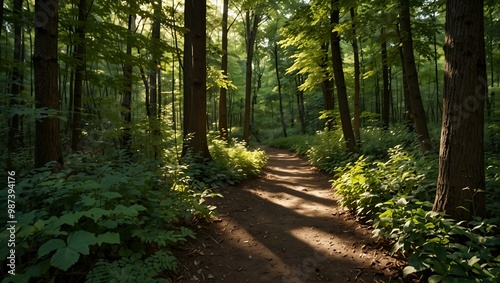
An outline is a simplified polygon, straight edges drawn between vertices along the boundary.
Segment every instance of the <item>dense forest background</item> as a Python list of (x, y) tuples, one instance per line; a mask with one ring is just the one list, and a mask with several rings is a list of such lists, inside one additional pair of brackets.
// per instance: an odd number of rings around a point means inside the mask
[[(0, 15), (0, 112), (0, 162), (10, 177), (8, 195), (16, 194), (18, 225), (18, 278), (47, 278), (83, 274), (90, 280), (118, 275), (105, 274), (109, 269), (122, 268), (141, 278), (161, 278), (164, 270), (175, 270), (175, 260), (167, 248), (195, 235), (187, 226), (192, 219), (212, 214), (212, 209), (203, 205), (204, 198), (218, 194), (216, 188), (257, 174), (265, 164), (265, 153), (247, 147), (265, 144), (293, 149), (333, 176), (343, 204), (361, 217), (371, 219), (379, 235), (396, 242), (394, 250), (410, 259), (407, 274), (417, 272), (444, 281), (453, 276), (498, 279), (500, 267), (498, 228), (500, 214), (499, 195), (500, 108), (496, 102), (500, 89), (500, 6), (495, 0), (475, 1), (430, 0), (312, 1), (209, 0), (205, 2), (185, 1), (2, 0)], [(100, 256), (97, 264), (87, 257), (90, 249)], [(468, 248), (451, 245), (465, 239), (471, 242)], [(116, 244), (138, 240), (137, 244), (122, 248)], [(10, 251), (2, 249), (1, 258), (6, 258)], [(445, 221), (444, 211), (452, 220)]]

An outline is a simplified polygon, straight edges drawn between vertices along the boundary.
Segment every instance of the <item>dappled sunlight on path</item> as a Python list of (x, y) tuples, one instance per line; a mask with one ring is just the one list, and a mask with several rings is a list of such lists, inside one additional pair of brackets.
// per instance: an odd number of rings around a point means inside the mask
[(224, 198), (211, 200), (221, 214), (211, 225), (205, 226), (198, 232), (199, 238), (189, 246), (190, 256), (181, 261), (186, 271), (176, 279), (180, 282), (399, 282), (397, 262), (376, 245), (369, 230), (350, 218), (349, 214), (337, 206), (329, 181), (331, 177), (312, 168), (307, 162), (286, 151), (266, 148), (269, 158), (268, 166), (264, 170), (261, 178), (250, 180), (238, 186), (228, 188), (223, 192)]

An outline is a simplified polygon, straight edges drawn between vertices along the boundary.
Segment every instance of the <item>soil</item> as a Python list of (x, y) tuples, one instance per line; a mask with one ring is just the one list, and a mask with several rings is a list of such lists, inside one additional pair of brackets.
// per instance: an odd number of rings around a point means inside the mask
[(211, 199), (210, 204), (217, 206), (218, 215), (208, 223), (199, 225), (198, 236), (196, 240), (178, 249), (176, 256), (180, 259), (180, 274), (175, 278), (174, 282), (335, 282), (403, 282), (400, 275), (403, 263), (390, 256), (380, 243), (372, 238), (369, 226), (356, 221), (349, 212), (338, 206), (329, 181), (332, 177), (312, 167), (303, 159), (287, 151), (265, 147), (269, 160), (260, 178), (248, 180), (236, 186), (225, 188), (222, 192), (224, 198)]

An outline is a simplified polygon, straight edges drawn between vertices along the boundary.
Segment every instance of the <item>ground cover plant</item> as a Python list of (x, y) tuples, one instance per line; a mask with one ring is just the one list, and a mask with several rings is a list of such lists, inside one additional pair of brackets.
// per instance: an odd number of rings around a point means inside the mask
[[(312, 164), (334, 175), (332, 186), (340, 199), (338, 203), (374, 227), (373, 237), (390, 240), (392, 253), (407, 259), (407, 266), (403, 271), (403, 275), (429, 282), (497, 282), (500, 277), (500, 211), (498, 203), (500, 195), (499, 184), (500, 169), (493, 147), (488, 147), (486, 158), (488, 166), (486, 171), (487, 181), (487, 200), (488, 218), (478, 218), (468, 222), (458, 222), (448, 218), (444, 214), (431, 211), (435, 195), (438, 166), (438, 156), (436, 151), (422, 154), (414, 143), (414, 135), (403, 128), (393, 128), (386, 132), (376, 126), (362, 130), (363, 144), (357, 155), (346, 155), (340, 133), (333, 132), (322, 132), (308, 138), (310, 147), (306, 149), (295, 146), (295, 137), (291, 137), (288, 141), (284, 138), (276, 139), (271, 145), (290, 149), (307, 156)], [(439, 133), (435, 128), (431, 128), (435, 142)], [(487, 131), (486, 136), (495, 137), (490, 132), (496, 129), (492, 128)]]
[[(130, 162), (130, 157), (121, 150), (110, 156), (93, 157), (88, 155), (76, 154), (67, 157), (67, 164), (62, 171), (54, 173), (53, 167), (49, 165), (29, 172), (19, 178), (16, 189), (18, 208), (16, 212), (17, 225), (16, 236), (16, 275), (5, 278), (2, 282), (26, 282), (36, 280), (46, 282), (56, 281), (119, 282), (167, 282), (168, 275), (177, 269), (177, 261), (171, 252), (172, 247), (195, 237), (192, 226), (197, 219), (209, 217), (215, 209), (203, 202), (208, 197), (218, 196), (216, 188), (228, 182), (233, 183), (257, 174), (265, 164), (266, 158), (262, 151), (249, 151), (242, 144), (236, 143), (232, 146), (220, 141), (214, 141), (211, 146), (213, 150), (213, 162), (202, 165), (185, 162), (180, 165), (146, 159)], [(199, 171), (210, 172), (212, 179), (200, 179)], [(2, 242), (7, 242), (9, 231), (3, 231), (0, 235)], [(5, 259), (9, 251), (3, 245), (0, 256)]]

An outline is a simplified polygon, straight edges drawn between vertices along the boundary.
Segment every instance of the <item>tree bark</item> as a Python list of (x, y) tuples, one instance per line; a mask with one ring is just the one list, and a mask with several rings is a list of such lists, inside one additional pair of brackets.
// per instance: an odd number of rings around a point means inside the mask
[(206, 1), (185, 0), (185, 26), (188, 31), (185, 35), (184, 56), (184, 83), (185, 87), (184, 100), (184, 139), (182, 157), (192, 153), (197, 162), (204, 162), (212, 159), (208, 148), (206, 124), (207, 119), (206, 98)]
[(360, 102), (360, 63), (359, 56), (358, 41), (356, 31), (356, 23), (355, 25), (356, 17), (355, 8), (351, 6), (350, 13), (352, 22), (352, 26), (353, 36), (352, 45), (354, 56), (354, 108), (353, 129), (355, 138), (358, 145), (360, 145), (361, 140), (360, 129), (360, 117), (361, 113)]
[[(55, 111), (60, 111), (58, 88), (58, 4), (58, 0), (35, 0), (35, 40), (33, 57), (35, 81), (35, 106), (37, 109), (44, 108)], [(51, 161), (57, 161), (61, 166), (63, 165), (62, 144), (60, 132), (60, 119), (57, 117), (45, 117), (36, 121), (35, 126), (35, 167), (40, 167)]]
[(412, 110), (412, 114), (416, 131), (421, 149), (425, 152), (432, 150), (432, 144), (428, 130), (425, 112), (420, 92), (417, 73), (413, 51), (413, 46), (410, 16), (410, 7), (409, 0), (400, 0), (400, 18), (401, 38), (406, 76)]
[(333, 110), (335, 106), (334, 103), (334, 92), (332, 80), (331, 76), (328, 71), (328, 43), (324, 43), (321, 47), (323, 54), (322, 59), (321, 66), (323, 73), (323, 77), (322, 86), (324, 102), (324, 110)]
[(0, 35), (1, 37), (2, 31), (3, 23), (4, 7), (3, 8), (4, 4), (4, 0), (0, 0)]
[(247, 10), (245, 19), (245, 28), (246, 50), (246, 66), (245, 97), (244, 114), (243, 135), (243, 139), (249, 146), (250, 138), (250, 123), (252, 87), (252, 64), (254, 53), (256, 35), (261, 16), (253, 11)]
[[(331, 34), (332, 50), (332, 59), (334, 70), (335, 81), (337, 89), (340, 117), (347, 151), (351, 153), (356, 153), (356, 144), (354, 134), (352, 128), (346, 87), (342, 64), (342, 58), (340, 46), (340, 38), (337, 31), (333, 31)], [(339, 23), (339, 13), (338, 0), (332, 0), (331, 22), (334, 26)]]
[[(20, 104), (18, 100), (20, 95), (24, 88), (23, 84), (24, 78), (23, 70), (24, 58), (22, 35), (22, 0), (14, 0), (13, 6), (14, 24), (14, 65), (12, 69), (11, 91), (10, 106), (14, 107)], [(9, 122), (8, 147), (9, 154), (18, 149), (23, 146), (23, 134), (21, 130), (21, 116), (15, 113)], [(10, 157), (9, 162), (10, 164)]]
[[(228, 8), (229, 0), (224, 0), (223, 3), (222, 33), (222, 49), (221, 68), (223, 76), (227, 76), (228, 66)], [(228, 140), (228, 132), (227, 109), (227, 88), (223, 87), (220, 87), (219, 104), (219, 128), (220, 138), (223, 140)]]
[(72, 111), (72, 125), (71, 148), (73, 152), (80, 151), (82, 150), (81, 145), (81, 137), (82, 133), (81, 116), (83, 81), (85, 71), (86, 63), (85, 29), (87, 8), (86, 0), (80, 0), (79, 3), (78, 26), (76, 28), (76, 35), (77, 41), (73, 55), (75, 60), (75, 70), (73, 98), (72, 100), (73, 104)]
[(149, 84), (149, 95), (148, 116), (150, 131), (152, 137), (153, 153), (155, 161), (158, 157), (158, 146), (160, 142), (160, 121), (158, 117), (158, 98), (160, 94), (158, 87), (160, 78), (159, 75), (160, 69), (159, 67), (161, 54), (160, 43), (160, 34), (161, 24), (160, 20), (161, 12), (161, 1), (153, 1), (153, 12), (154, 18), (152, 27), (151, 50), (152, 58), (149, 76), (150, 77)]
[(304, 83), (303, 75), (299, 74), (297, 74), (296, 79), (295, 77), (297, 92), (297, 100), (299, 116), (300, 124), (301, 128), (301, 132), (304, 136), (306, 133), (305, 112), (304, 97), (304, 93), (301, 89), (300, 91), (298, 87)]
[[(328, 52), (329, 43), (325, 43), (321, 45), (322, 55), (320, 68), (321, 67), (323, 74), (322, 86), (324, 105), (324, 110), (334, 110), (335, 106), (334, 103), (334, 92), (333, 79), (331, 75), (328, 70)], [(329, 130), (333, 129), (336, 123), (335, 118), (331, 119), (327, 119), (325, 123), (325, 128)]]
[(382, 43), (381, 44), (381, 53), (382, 61), (381, 59), (382, 67), (383, 88), (382, 105), (382, 127), (384, 130), (388, 130), (390, 121), (390, 96), (389, 75), (389, 71), (387, 53), (387, 45), (386, 41), (383, 37), (385, 36), (385, 30), (383, 27), (381, 30)]
[(439, 172), (436, 195), (433, 210), (444, 212), (456, 220), (470, 220), (477, 216), (485, 217), (485, 177), (483, 139), (484, 133), (484, 107), (487, 96), (486, 63), (485, 53), (483, 0), (447, 0), (445, 32), (445, 87), (439, 163)]
[(280, 117), (282, 128), (284, 138), (285, 137), (287, 137), (286, 124), (284, 117), (283, 103), (281, 80), (279, 73), (279, 69), (278, 50), (278, 45), (276, 41), (274, 44), (274, 52), (275, 69), (277, 80), (278, 87), (279, 105)]
[(121, 113), (124, 124), (122, 135), (121, 144), (122, 148), (130, 152), (131, 146), (131, 130), (130, 125), (132, 121), (131, 108), (132, 91), (133, 83), (132, 73), (133, 69), (132, 65), (129, 61), (132, 54), (132, 42), (131, 38), (132, 34), (135, 30), (135, 24), (136, 14), (129, 14), (128, 19), (128, 30), (126, 48), (126, 59), (123, 66), (123, 77), (124, 75), (123, 92), (122, 101), (121, 105), (122, 109)]
[[(401, 46), (398, 49), (398, 50), (400, 57), (402, 69), (403, 92), (404, 104), (404, 113), (405, 125), (408, 131), (409, 132), (413, 132), (415, 129), (413, 119), (412, 110), (409, 91), (408, 86), (406, 72), (406, 67), (405, 69), (403, 50)], [(397, 27), (397, 31), (400, 38), (401, 38), (399, 28), (399, 24)]]

